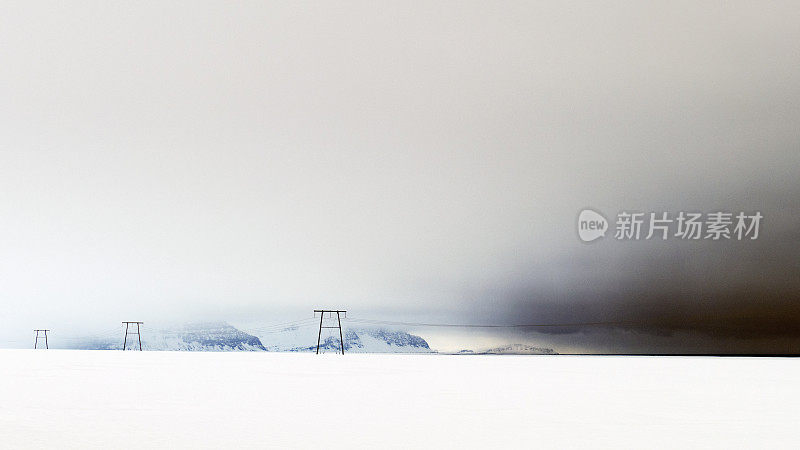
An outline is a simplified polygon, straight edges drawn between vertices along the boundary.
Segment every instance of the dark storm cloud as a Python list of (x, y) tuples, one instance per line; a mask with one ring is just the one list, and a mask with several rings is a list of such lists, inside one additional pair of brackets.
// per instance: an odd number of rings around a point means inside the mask
[[(690, 338), (711, 343), (719, 339), (731, 338), (753, 340), (783, 337), (800, 338), (800, 236), (796, 230), (781, 232), (774, 222), (765, 224), (761, 240), (720, 242), (678, 242), (660, 245), (647, 242), (608, 242), (604, 248), (589, 248), (572, 258), (561, 270), (573, 271), (572, 277), (585, 281), (562, 285), (522, 282), (506, 293), (511, 308), (505, 318), (506, 323), (577, 324), (587, 325), (530, 328), (536, 332), (548, 334), (585, 334), (587, 340), (604, 330), (626, 330), (662, 337), (681, 335), (672, 345), (672, 351), (680, 352), (683, 347), (680, 339)], [(626, 246), (622, 252), (613, 246)]]

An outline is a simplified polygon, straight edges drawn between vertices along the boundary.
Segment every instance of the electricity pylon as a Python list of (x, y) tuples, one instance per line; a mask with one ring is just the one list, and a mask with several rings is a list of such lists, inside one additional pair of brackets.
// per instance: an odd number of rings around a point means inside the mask
[[(37, 349), (38, 347), (38, 340), (40, 339), (44, 339), (45, 341), (46, 349), (50, 349), (49, 348), (47, 337), (47, 332), (51, 330), (43, 329), (37, 329), (33, 331), (37, 332), (36, 333), (35, 344), (34, 348)], [(43, 331), (43, 336), (40, 337), (39, 333)]]
[[(341, 325), (341, 315), (339, 314), (344, 314), (346, 319), (346, 310), (314, 310), (314, 316), (315, 318), (317, 313), (320, 313), (320, 321), (317, 346), (316, 353), (319, 354), (319, 350), (321, 337), (321, 333), (323, 328), (330, 328), (334, 329), (338, 328), (340, 336), (340, 342), (341, 352), (344, 356), (344, 346), (343, 335)], [(337, 326), (323, 326), (323, 320), (327, 312), (330, 318), (333, 318), (333, 313), (337, 314), (336, 315), (337, 321)]]
[[(126, 325), (124, 342), (123, 345), (123, 351), (126, 350), (127, 338), (128, 334), (135, 334), (138, 336), (139, 349), (142, 351), (141, 337), (140, 332), (140, 326), (144, 322), (131, 322), (125, 321), (121, 323)], [(129, 333), (129, 328), (131, 324), (136, 324), (137, 332), (135, 333), (131, 332)]]

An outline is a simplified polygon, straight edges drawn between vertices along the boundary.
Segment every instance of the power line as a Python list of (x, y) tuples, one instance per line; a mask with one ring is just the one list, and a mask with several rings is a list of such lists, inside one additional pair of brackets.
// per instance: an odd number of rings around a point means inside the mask
[[(142, 351), (142, 347), (140, 327), (143, 323), (139, 321), (124, 321), (123, 324), (125, 324), (125, 335), (123, 345), (123, 351), (125, 351), (127, 346), (127, 338), (129, 334), (136, 334), (138, 338), (139, 350)], [(131, 325), (136, 325), (136, 333), (128, 330)]]
[(249, 334), (256, 336), (272, 335), (274, 334), (292, 331), (299, 329), (304, 329), (309, 328), (315, 325), (314, 323), (311, 323), (302, 325), (268, 331), (256, 331), (244, 328), (237, 328), (240, 330)]
[[(45, 348), (49, 350), (48, 338), (47, 340), (48, 334), (47, 336), (48, 331), (51, 331), (48, 329), (34, 329), (35, 333), (36, 333), (34, 349), (37, 349), (39, 340), (43, 338), (45, 342)], [(40, 336), (40, 333), (43, 333), (43, 336)]]
[(307, 318), (288, 322), (275, 324), (258, 327), (248, 327), (247, 330), (264, 331), (271, 331), (276, 330), (280, 331), (284, 329), (289, 328), (300, 326), (304, 326), (315, 322), (315, 318)]
[[(341, 352), (344, 356), (344, 342), (341, 323), (342, 316), (346, 317), (346, 310), (314, 310), (315, 315), (319, 312), (320, 316), (318, 339), (316, 350), (316, 353), (319, 354), (320, 345), (320, 341), (323, 328), (334, 329), (338, 329), (340, 336), (340, 342)], [(323, 326), (323, 321), (325, 317), (325, 314), (329, 314), (329, 318), (332, 319), (334, 314), (336, 314), (337, 326)]]
[(349, 318), (348, 321), (357, 323), (381, 325), (396, 325), (407, 326), (430, 327), (478, 328), (524, 328), (547, 327), (569, 327), (592, 326), (629, 325), (635, 323), (627, 321), (609, 321), (587, 322), (549, 323), (539, 323), (517, 324), (506, 325), (498, 324), (464, 324), (442, 323), (418, 322), (406, 322), (390, 321), (360, 318)]

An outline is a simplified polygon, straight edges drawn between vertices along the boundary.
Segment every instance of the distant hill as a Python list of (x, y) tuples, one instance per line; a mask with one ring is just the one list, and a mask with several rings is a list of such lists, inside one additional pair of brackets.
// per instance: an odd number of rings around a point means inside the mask
[(559, 354), (552, 349), (537, 347), (526, 344), (512, 344), (488, 349), (479, 352), (475, 352), (475, 354), (506, 354), (529, 355), (555, 355)]

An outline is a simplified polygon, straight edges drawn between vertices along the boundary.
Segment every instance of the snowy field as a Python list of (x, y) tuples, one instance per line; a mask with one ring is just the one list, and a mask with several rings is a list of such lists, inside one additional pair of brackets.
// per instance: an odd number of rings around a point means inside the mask
[(620, 448), (796, 448), (800, 440), (796, 427), (800, 420), (800, 360), (764, 358), (595, 357), (569, 356), (479, 356), (335, 354), (144, 352), (47, 350), (0, 350), (0, 448), (217, 448)]

